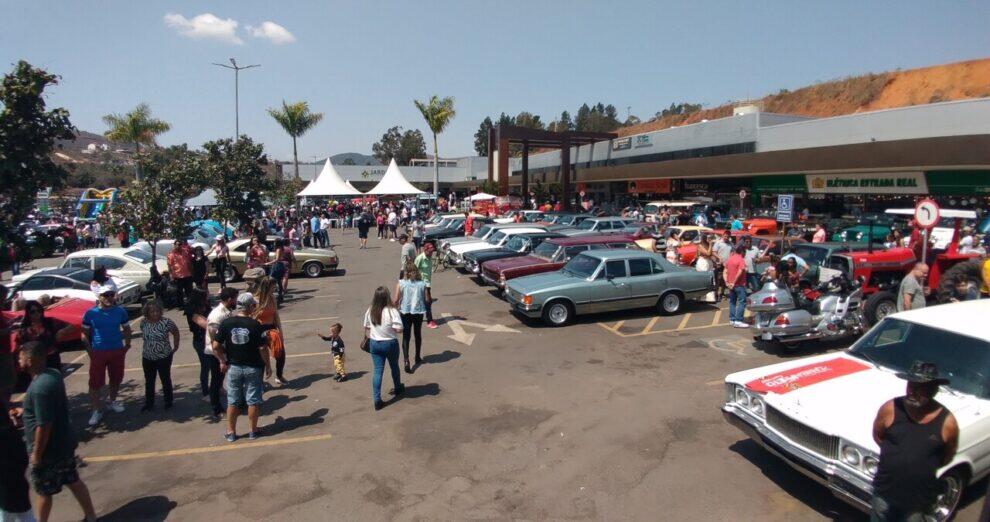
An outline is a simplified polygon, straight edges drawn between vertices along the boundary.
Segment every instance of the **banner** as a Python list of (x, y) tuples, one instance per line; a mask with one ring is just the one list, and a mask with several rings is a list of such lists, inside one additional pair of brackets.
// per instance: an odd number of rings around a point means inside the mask
[(663, 179), (651, 179), (632, 181), (628, 181), (628, 193), (650, 193), (669, 194), (671, 191), (671, 179), (667, 178)]
[(923, 172), (917, 171), (906, 172), (887, 172), (843, 174), (812, 174), (806, 175), (807, 188), (809, 193), (841, 194), (928, 194), (928, 185)]

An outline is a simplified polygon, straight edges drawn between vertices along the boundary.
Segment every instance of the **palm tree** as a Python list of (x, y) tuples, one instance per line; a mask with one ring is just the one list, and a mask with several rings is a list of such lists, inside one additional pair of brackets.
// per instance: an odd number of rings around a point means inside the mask
[(121, 143), (129, 143), (135, 146), (136, 179), (140, 181), (141, 177), (140, 164), (138, 160), (141, 152), (141, 145), (151, 146), (155, 144), (155, 137), (170, 130), (170, 124), (162, 120), (156, 119), (151, 116), (151, 110), (148, 104), (142, 102), (133, 110), (123, 115), (117, 114), (110, 114), (103, 117), (103, 121), (110, 127), (103, 135), (110, 140)]
[(297, 138), (301, 136), (317, 124), (323, 119), (323, 113), (310, 113), (308, 103), (304, 101), (288, 104), (283, 99), (283, 104), (281, 110), (272, 108), (268, 108), (268, 112), (293, 140), (293, 149), (295, 173), (295, 178), (299, 179), (297, 147)]
[(449, 96), (443, 98), (433, 95), (426, 104), (414, 99), (414, 103), (425, 119), (433, 134), (434, 148), (434, 168), (433, 191), (434, 197), (438, 197), (439, 161), (438, 144), (437, 135), (444, 130), (456, 114), (454, 107), (454, 98)]

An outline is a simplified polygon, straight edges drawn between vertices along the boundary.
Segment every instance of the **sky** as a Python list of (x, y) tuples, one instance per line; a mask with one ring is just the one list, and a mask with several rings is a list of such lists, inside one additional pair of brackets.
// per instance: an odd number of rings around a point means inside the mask
[(712, 106), (847, 76), (987, 57), (990, 53), (990, 2), (865, 1), (661, 1), (501, 0), (497, 2), (453, 1), (226, 1), (222, 2), (103, 0), (99, 2), (0, 0), (0, 63), (6, 72), (21, 58), (63, 78), (48, 94), (49, 105), (67, 107), (77, 128), (102, 134), (104, 114), (126, 112), (143, 101), (173, 128), (158, 140), (163, 145), (187, 143), (191, 146), (234, 134), (234, 73), (211, 64), (235, 57), (240, 64), (261, 64), (240, 74), (240, 130), (264, 145), (273, 159), (292, 159), (291, 140), (265, 111), (286, 101), (307, 101), (312, 110), (326, 114), (322, 123), (298, 140), (300, 161), (346, 152), (366, 153), (390, 126), (422, 130), (432, 153), (431, 134), (411, 101), (435, 94), (455, 97), (457, 116), (440, 138), (440, 155), (446, 157), (473, 155), (473, 136), (484, 117), (530, 111), (549, 121), (585, 102), (614, 104), (623, 120), (628, 109), (644, 120), (672, 102), (692, 102)]

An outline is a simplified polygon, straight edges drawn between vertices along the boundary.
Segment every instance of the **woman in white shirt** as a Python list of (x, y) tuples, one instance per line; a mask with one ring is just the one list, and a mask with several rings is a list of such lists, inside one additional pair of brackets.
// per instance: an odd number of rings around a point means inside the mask
[(404, 386), (401, 382), (398, 360), (399, 356), (399, 348), (398, 337), (403, 331), (400, 312), (392, 305), (393, 301), (387, 288), (381, 286), (376, 289), (371, 306), (366, 312), (364, 319), (365, 337), (369, 338), (369, 351), (373, 361), (372, 392), (375, 411), (381, 409), (384, 405), (381, 399), (381, 386), (384, 367), (387, 360), (389, 366), (394, 387), (391, 393), (397, 396), (403, 394)]

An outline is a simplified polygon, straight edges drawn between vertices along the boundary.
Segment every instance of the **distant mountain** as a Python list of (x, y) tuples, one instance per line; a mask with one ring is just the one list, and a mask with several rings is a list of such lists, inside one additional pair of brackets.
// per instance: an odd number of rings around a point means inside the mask
[(331, 161), (334, 165), (343, 165), (347, 159), (352, 160), (355, 165), (382, 165), (379, 161), (372, 156), (353, 152), (346, 153), (342, 153), (336, 154), (330, 157)]

